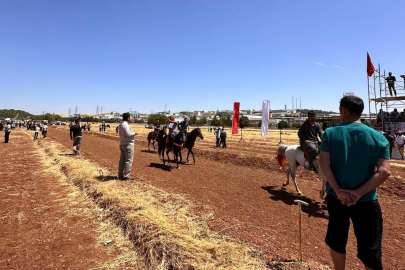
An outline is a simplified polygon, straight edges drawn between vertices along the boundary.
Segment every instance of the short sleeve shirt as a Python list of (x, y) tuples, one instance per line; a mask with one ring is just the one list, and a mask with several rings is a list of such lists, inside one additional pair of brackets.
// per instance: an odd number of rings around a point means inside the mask
[[(387, 140), (382, 134), (367, 126), (361, 123), (351, 122), (343, 122), (337, 126), (325, 130), (322, 140), (320, 151), (330, 152), (330, 165), (335, 178), (341, 188), (352, 190), (356, 189), (362, 185), (372, 177), (375, 173), (375, 169), (378, 159), (390, 159), (389, 148), (389, 144)], [(362, 197), (359, 201), (369, 201), (377, 199), (377, 191), (374, 189)], [(327, 182), (326, 193), (336, 196), (331, 186)]]
[(82, 136), (81, 129), (80, 125), (78, 124), (74, 124), (76, 125), (72, 125), (70, 129), (71, 132), (73, 132), (73, 137), (75, 137)]

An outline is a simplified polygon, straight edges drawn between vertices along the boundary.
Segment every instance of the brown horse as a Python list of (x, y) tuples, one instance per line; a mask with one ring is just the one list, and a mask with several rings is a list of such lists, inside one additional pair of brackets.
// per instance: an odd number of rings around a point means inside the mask
[[(193, 149), (197, 137), (199, 137), (202, 141), (204, 138), (201, 132), (200, 128), (196, 128), (190, 132), (187, 137), (186, 140), (184, 147), (188, 149), (187, 160), (188, 163), (189, 161), (189, 154), (191, 153), (193, 158), (194, 164), (196, 163), (193, 151), (192, 152), (192, 147)], [(180, 163), (182, 160), (183, 159), (180, 159)]]
[(148, 133), (147, 139), (148, 141), (148, 151), (150, 151), (150, 144), (152, 143), (154, 150), (156, 150), (154, 145), (155, 141), (159, 143), (159, 141), (164, 137), (162, 136), (166, 135), (166, 127), (165, 127), (161, 130), (159, 130), (157, 135), (155, 138), (155, 132), (153, 131)]
[[(174, 157), (174, 161), (175, 161), (177, 165), (177, 169), (180, 169), (179, 164), (181, 162), (182, 158), (181, 154), (183, 142), (184, 142), (185, 138), (184, 132), (181, 131), (175, 135), (173, 139), (173, 146), (171, 147), (167, 139), (168, 135), (163, 136), (163, 137), (158, 143), (158, 152), (159, 156), (162, 155), (162, 159), (164, 164), (166, 164), (166, 162), (164, 156), (165, 148), (166, 150), (166, 154), (170, 168), (171, 164), (169, 156), (169, 152), (173, 152)], [(179, 159), (179, 155), (180, 157), (180, 162)]]

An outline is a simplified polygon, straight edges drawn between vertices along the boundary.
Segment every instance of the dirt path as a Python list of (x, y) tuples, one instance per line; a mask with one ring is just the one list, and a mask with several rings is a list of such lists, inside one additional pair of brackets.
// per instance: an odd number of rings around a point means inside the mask
[[(251, 151), (247, 145), (237, 154), (235, 150), (210, 149), (197, 155), (197, 165), (183, 164), (180, 170), (170, 170), (162, 164), (157, 154), (147, 152), (146, 138), (137, 138), (142, 140), (136, 142), (133, 173), (137, 181), (144, 181), (171, 192), (179, 193), (198, 203), (209, 206), (215, 215), (211, 222), (214, 229), (257, 245), (281, 260), (297, 259), (298, 251), (297, 207), (293, 204), (295, 199), (303, 199), (309, 203), (309, 207), (304, 207), (303, 227), (304, 255), (306, 260), (330, 265), (329, 252), (324, 243), (328, 217), (323, 201), (318, 198), (321, 182), (313, 179), (317, 178), (311, 173), (301, 171), (299, 178), (299, 185), (305, 197), (298, 197), (292, 184), (285, 189), (280, 188), (285, 179), (285, 174), (281, 173), (273, 161), (266, 170), (256, 166), (246, 166), (234, 165), (229, 158), (240, 159), (255, 159), (254, 146)], [(404, 221), (403, 207), (404, 203), (403, 178), (388, 183), (380, 192), (380, 201), (384, 214), (384, 236), (383, 251), (384, 265), (386, 269), (401, 269), (405, 262), (405, 255), (401, 247), (405, 246)], [(111, 175), (116, 175), (119, 156), (118, 145), (118, 137), (84, 134), (82, 146), (82, 155), (111, 170)], [(356, 257), (356, 247), (352, 230), (348, 245), (348, 259), (347, 264), (349, 269), (362, 269), (361, 263)], [(51, 129), (48, 136), (71, 150), (71, 143), (67, 130)], [(274, 156), (273, 151), (265, 156), (269, 161)], [(394, 188), (399, 187), (400, 191), (392, 190), (390, 184), (395, 184)]]
[(38, 156), (37, 147), (24, 131), (12, 131), (10, 143), (0, 145), (0, 194), (1, 198), (0, 203), (0, 269), (88, 269), (97, 267), (116, 255), (114, 252), (107, 254), (107, 249), (97, 239), (98, 234), (96, 230), (99, 224), (97, 217), (74, 195), (75, 189), (64, 183), (45, 167)]

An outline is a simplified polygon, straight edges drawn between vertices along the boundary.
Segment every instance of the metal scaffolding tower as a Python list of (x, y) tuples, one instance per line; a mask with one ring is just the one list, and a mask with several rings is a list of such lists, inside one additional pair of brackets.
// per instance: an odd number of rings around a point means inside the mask
[[(378, 64), (378, 69), (375, 70), (372, 77), (368, 78), (368, 97), (369, 101), (370, 123), (371, 121), (371, 105), (373, 101), (374, 103), (376, 117), (378, 114), (378, 110), (380, 109), (385, 112), (389, 113), (386, 119), (381, 114), (381, 125), (383, 130), (389, 129), (388, 124), (394, 122), (405, 122), (405, 119), (395, 119), (391, 117), (391, 112), (396, 108), (398, 112), (402, 112), (405, 108), (405, 89), (404, 80), (398, 80), (395, 82), (396, 96), (390, 96), (388, 88), (386, 70), (381, 71), (380, 64)], [(405, 79), (405, 75), (400, 75), (396, 77), (399, 77)]]

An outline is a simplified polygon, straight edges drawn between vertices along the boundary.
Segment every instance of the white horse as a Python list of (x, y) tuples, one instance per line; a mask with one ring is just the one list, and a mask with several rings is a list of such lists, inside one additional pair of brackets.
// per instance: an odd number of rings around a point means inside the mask
[[(305, 162), (304, 153), (299, 145), (292, 145), (290, 146), (283, 144), (278, 147), (277, 152), (277, 162), (283, 169), (287, 174), (287, 179), (286, 183), (283, 183), (283, 187), (289, 184), (289, 178), (290, 174), (299, 195), (303, 195), (298, 186), (296, 182), (296, 176), (295, 172), (297, 167), (300, 165), (304, 166)], [(325, 193), (326, 186), (326, 182), (321, 170), (319, 166), (319, 158), (317, 157), (312, 163), (323, 180), (322, 186), (322, 190), (320, 192), (320, 197), (323, 198)], [(287, 167), (285, 163), (286, 159), (289, 162)]]

